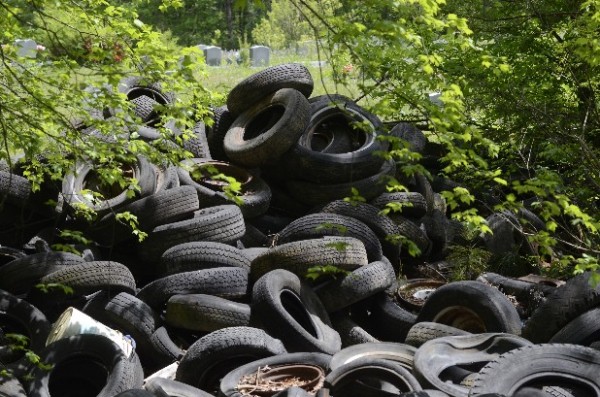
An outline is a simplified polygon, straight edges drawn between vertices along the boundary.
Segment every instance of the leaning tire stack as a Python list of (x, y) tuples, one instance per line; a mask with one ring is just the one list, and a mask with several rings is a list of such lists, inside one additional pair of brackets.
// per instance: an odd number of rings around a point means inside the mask
[[(262, 70), (233, 87), (224, 105), (214, 109), (214, 123), (198, 123), (183, 148), (194, 156), (174, 165), (154, 164), (142, 156), (122, 168), (140, 187), (134, 192), (100, 184), (92, 162), (82, 162), (58, 184), (42, 183), (42, 192), (33, 192), (23, 172), (29, 160), (21, 159), (0, 171), (0, 227), (0, 396), (368, 396), (600, 396), (600, 287), (590, 284), (591, 273), (580, 275), (559, 286), (508, 277), (525, 275), (531, 269), (512, 263), (504, 274), (484, 273), (476, 280), (447, 282), (454, 265), (447, 255), (450, 244), (466, 244), (460, 225), (453, 222), (441, 192), (460, 185), (440, 177), (431, 182), (424, 174), (404, 175), (388, 155), (390, 137), (401, 138), (408, 149), (423, 154), (423, 163), (435, 174), (436, 159), (425, 134), (412, 124), (400, 123), (389, 129), (379, 118), (350, 99), (337, 94), (311, 97), (314, 82), (307, 68), (299, 64), (283, 64)], [(532, 211), (486, 213), (494, 235), (477, 237), (475, 244), (494, 258), (533, 252), (524, 235), (545, 226)], [(161, 108), (175, 100), (156, 83), (136, 78), (124, 81), (119, 88), (132, 103), (140, 124), (130, 139), (157, 140)], [(126, 337), (134, 351), (127, 353), (112, 338), (87, 332), (46, 343), (60, 314), (73, 307)], [(61, 229), (75, 230), (92, 241), (89, 245), (73, 244), (59, 235)], [(123, 219), (133, 213), (147, 238), (140, 243)], [(409, 191), (391, 193), (384, 188), (391, 178), (402, 181)], [(92, 223), (78, 216), (82, 207), (98, 213)], [(115, 109), (91, 110), (96, 117), (113, 117)], [(81, 192), (87, 189), (103, 195), (101, 201)], [(42, 204), (49, 197), (59, 204), (49, 209)], [(240, 183), (237, 191), (228, 190), (233, 179)], [(181, 132), (166, 124), (175, 139)]]

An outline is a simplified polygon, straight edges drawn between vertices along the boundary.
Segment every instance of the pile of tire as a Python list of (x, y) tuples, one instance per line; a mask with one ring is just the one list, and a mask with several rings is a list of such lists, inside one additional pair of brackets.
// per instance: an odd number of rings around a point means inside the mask
[[(390, 156), (387, 135), (402, 138), (411, 150), (422, 153), (433, 171), (433, 152), (423, 132), (405, 122), (388, 129), (377, 117), (342, 95), (311, 97), (313, 82), (309, 71), (301, 64), (284, 64), (265, 69), (240, 82), (229, 94), (226, 105), (215, 109), (212, 126), (199, 122), (185, 148), (194, 156), (176, 165), (154, 164), (142, 156), (122, 169), (138, 181), (139, 188), (133, 196), (117, 188), (99, 186), (93, 163), (81, 163), (57, 185), (47, 180), (35, 194), (24, 174), (26, 159), (0, 169), (0, 190), (3, 205), (0, 222), (0, 396), (439, 396), (600, 396), (600, 288), (590, 282), (594, 275), (586, 272), (559, 286), (544, 280), (518, 279), (495, 273), (480, 274), (477, 280), (448, 282), (442, 276), (434, 280), (423, 268), (441, 276), (452, 270), (452, 263), (445, 261), (449, 244), (462, 244), (459, 225), (451, 220), (441, 193), (452, 181), (430, 182), (424, 175), (402, 176)], [(523, 210), (517, 213), (491, 213), (489, 222), (495, 236), (480, 239), (479, 245), (496, 255), (527, 250), (521, 218), (528, 218), (527, 227), (544, 228), (536, 214)], [(172, 99), (157, 86), (133, 78), (122, 86), (142, 121), (135, 139), (157, 140), (155, 105), (166, 105)], [(127, 353), (113, 340), (89, 331), (47, 343), (61, 314), (72, 307), (133, 340), (134, 351)], [(135, 215), (147, 237), (141, 244), (123, 219), (125, 212)], [(390, 178), (402, 179), (410, 192), (387, 192), (385, 187)], [(93, 242), (72, 244), (59, 231), (68, 230)], [(91, 222), (79, 216), (81, 207), (93, 209), (98, 217)], [(101, 190), (102, 200), (90, 200), (83, 190)], [(238, 193), (226, 190), (231, 177), (241, 183)], [(381, 209), (399, 205), (403, 211), (386, 215)], [(408, 240), (413, 244), (412, 256), (403, 244)], [(48, 199), (57, 204), (48, 209)]]

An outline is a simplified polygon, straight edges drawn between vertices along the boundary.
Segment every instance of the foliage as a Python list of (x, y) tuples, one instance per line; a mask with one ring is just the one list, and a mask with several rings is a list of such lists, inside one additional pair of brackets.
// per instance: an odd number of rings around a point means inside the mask
[[(262, 5), (255, 2), (247, 2), (242, 5), (239, 1), (229, 0), (206, 0), (180, 1), (181, 4), (175, 7), (162, 7), (163, 0), (147, 0), (143, 6), (139, 8), (140, 19), (146, 23), (164, 32), (170, 31), (181, 45), (191, 46), (201, 44), (207, 44), (216, 45), (226, 49), (235, 49), (242, 38), (250, 36), (250, 32), (265, 13), (265, 9)], [(121, 4), (129, 4), (122, 0)]]
[(338, 276), (345, 276), (351, 273), (347, 270), (343, 269), (333, 265), (319, 265), (308, 268), (306, 273), (305, 278), (313, 281), (323, 277), (327, 277), (330, 276), (334, 278), (334, 279)]
[[(598, 258), (598, 201), (600, 190), (598, 171), (598, 137), (600, 121), (597, 102), (599, 57), (597, 34), (600, 1), (561, 1), (508, 2), (499, 0), (467, 2), (446, 0), (346, 1), (342, 11), (326, 18), (306, 0), (291, 0), (297, 9), (308, 9), (311, 17), (327, 29), (322, 52), (336, 71), (349, 64), (358, 72), (358, 83), (364, 104), (385, 120), (411, 120), (425, 125), (429, 146), (441, 154), (441, 161), (427, 168), (433, 176), (450, 177), (464, 186), (444, 193), (453, 217), (489, 232), (484, 218), (495, 211), (527, 206), (542, 217), (547, 227), (527, 236), (539, 249), (536, 261), (539, 266), (572, 256), (567, 272), (571, 272), (583, 253)], [(391, 153), (402, 170), (420, 164), (418, 156), (410, 157), (400, 144)], [(340, 72), (336, 77), (341, 86), (348, 78)], [(321, 37), (321, 28), (314, 27), (314, 37)]]
[(490, 252), (479, 246), (477, 242), (479, 230), (480, 229), (466, 222), (461, 237), (465, 242), (464, 244), (454, 244), (449, 247), (446, 260), (452, 264), (452, 273), (451, 278), (454, 280), (474, 279), (480, 274), (488, 270), (489, 262), (492, 256)]
[[(307, 17), (309, 9), (285, 0), (271, 0), (270, 9), (267, 14), (255, 27), (252, 32), (252, 37), (255, 43), (269, 46), (274, 49), (280, 49), (293, 47), (297, 47), (299, 42), (318, 39), (322, 36), (318, 34), (316, 38), (313, 26), (321, 25), (318, 22), (310, 21)], [(339, 0), (316, 1), (312, 0), (307, 3), (310, 8), (318, 11), (324, 17), (330, 17), (340, 8), (340, 4)], [(319, 33), (324, 31), (320, 28)]]
[[(138, 182), (122, 173), (121, 165), (134, 162), (140, 154), (157, 163), (168, 161), (177, 162), (186, 155), (181, 148), (168, 143), (174, 141), (181, 144), (182, 137), (189, 136), (195, 120), (207, 117), (210, 95), (197, 81), (205, 69), (198, 49), (165, 47), (165, 37), (140, 21), (132, 3), (127, 6), (114, 6), (98, 0), (55, 2), (50, 1), (13, 3), (2, 0), (0, 5), (7, 13), (0, 21), (3, 45), (0, 50), (0, 104), (0, 130), (2, 141), (1, 158), (11, 163), (11, 155), (22, 154), (27, 165), (24, 173), (32, 182), (33, 190), (39, 189), (39, 180), (59, 180), (79, 162), (92, 162), (99, 177), (106, 185), (117, 185), (134, 193)], [(148, 141), (140, 139), (135, 132), (137, 124), (132, 104), (119, 89), (119, 84), (125, 77), (140, 74), (149, 82), (159, 81), (179, 96), (170, 106), (161, 106), (160, 140)], [(64, 53), (41, 52), (36, 59), (19, 57), (12, 40), (24, 37), (52, 37), (52, 47), (64, 49)], [(91, 51), (76, 52), (71, 41), (72, 37), (95, 38)], [(117, 37), (122, 44), (123, 55), (118, 61), (113, 59), (114, 48), (101, 44), (114, 42)], [(173, 130), (163, 127), (169, 120), (183, 131), (181, 136), (175, 138)], [(98, 117), (98, 109), (114, 109), (110, 118)], [(29, 19), (21, 18), (26, 13), (34, 14)], [(95, 133), (85, 135), (90, 129)]]

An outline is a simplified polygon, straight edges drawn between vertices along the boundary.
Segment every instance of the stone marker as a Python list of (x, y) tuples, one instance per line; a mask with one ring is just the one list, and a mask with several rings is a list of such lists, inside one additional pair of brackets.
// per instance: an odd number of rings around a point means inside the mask
[(270, 51), (269, 47), (257, 45), (250, 47), (250, 62), (251, 66), (255, 67), (260, 66), (269, 66)]
[(19, 57), (36, 58), (37, 54), (37, 44), (34, 40), (30, 39), (18, 39), (14, 41), (17, 48), (17, 54)]
[(210, 66), (220, 66), (221, 64), (222, 55), (222, 51), (220, 47), (212, 46), (208, 46), (203, 49), (203, 50), (205, 58), (206, 64)]

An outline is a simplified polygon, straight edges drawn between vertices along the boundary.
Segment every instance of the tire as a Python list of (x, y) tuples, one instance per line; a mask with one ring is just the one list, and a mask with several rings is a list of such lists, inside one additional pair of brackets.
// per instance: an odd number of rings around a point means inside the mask
[(286, 186), (291, 196), (295, 199), (305, 204), (313, 206), (322, 205), (337, 200), (352, 196), (354, 188), (366, 200), (370, 200), (376, 197), (384, 191), (386, 186), (387, 178), (394, 174), (396, 165), (394, 161), (385, 161), (379, 170), (367, 177), (348, 182), (328, 184), (318, 183), (291, 179), (287, 181)]
[(31, 184), (26, 178), (6, 171), (0, 171), (0, 198), (1, 202), (7, 201), (6, 202), (22, 207), (28, 200), (32, 193), (31, 188), (32, 190)]
[(486, 393), (498, 393), (512, 395), (523, 387), (539, 384), (546, 386), (554, 385), (557, 383), (563, 387), (574, 386), (582, 389), (583, 393), (578, 395), (600, 395), (600, 380), (598, 376), (600, 368), (600, 353), (596, 349), (567, 344), (542, 344), (538, 345), (527, 346), (512, 350), (502, 355), (482, 368), (475, 380), (470, 395), (475, 396), (480, 396)]
[(253, 286), (251, 310), (252, 314), (252, 324), (256, 321), (263, 325), (264, 329), (272, 335), (282, 340), (288, 351), (300, 351), (321, 352), (331, 354), (341, 350), (341, 340), (339, 334), (331, 328), (331, 324), (328, 314), (316, 295), (308, 285), (304, 283), (295, 275), (287, 270), (277, 269), (266, 274), (257, 281)]
[(374, 395), (398, 395), (403, 392), (420, 391), (421, 387), (418, 381), (410, 372), (410, 371), (398, 363), (390, 360), (370, 357), (366, 358), (360, 358), (352, 361), (333, 369), (327, 376), (324, 383), (323, 388), (329, 391), (325, 395), (337, 396), (362, 397), (371, 393)]
[(223, 142), (225, 153), (233, 163), (250, 168), (272, 163), (276, 161), (295, 144), (304, 131), (310, 119), (310, 106), (304, 95), (295, 89), (284, 88), (269, 95), (258, 102), (237, 117), (226, 134)]
[(154, 309), (162, 311), (163, 306), (171, 296), (181, 294), (193, 294), (197, 293), (214, 295), (226, 298), (240, 298), (246, 296), (248, 288), (248, 273), (243, 269), (237, 268), (221, 267), (174, 274), (156, 280), (144, 286), (137, 294), (137, 298), (145, 302)]
[(226, 397), (241, 397), (245, 394), (239, 393), (238, 385), (241, 379), (248, 375), (255, 374), (259, 368), (274, 368), (278, 366), (291, 365), (307, 365), (319, 367), (324, 373), (328, 372), (331, 356), (323, 353), (313, 353), (301, 352), (299, 353), (291, 353), (283, 354), (254, 361), (239, 367), (231, 371), (222, 379), (218, 396)]
[(128, 99), (131, 100), (143, 95), (149, 96), (161, 104), (165, 104), (173, 102), (174, 98), (172, 94), (163, 92), (160, 82), (155, 81), (143, 76), (130, 76), (122, 79), (118, 85), (118, 92), (127, 95)]
[(569, 322), (562, 328), (550, 339), (549, 343), (565, 343), (576, 344), (585, 346), (589, 346), (593, 343), (600, 340), (600, 308), (596, 307), (583, 313)]
[(513, 335), (502, 333), (485, 333), (471, 335), (442, 337), (427, 342), (417, 349), (414, 358), (414, 373), (424, 386), (429, 386), (454, 396), (466, 397), (471, 395), (467, 386), (460, 383), (464, 378), (478, 372), (480, 368), (479, 364), (495, 360), (502, 354), (514, 349), (530, 345), (530, 342), (523, 338)]
[(214, 396), (202, 390), (179, 381), (157, 377), (149, 380), (145, 383), (144, 388), (153, 394), (151, 396), (187, 397), (212, 397)]
[(11, 340), (5, 337), (6, 334), (20, 334), (27, 338), (26, 348), (38, 354), (45, 346), (46, 340), (50, 331), (50, 323), (41, 311), (26, 301), (19, 298), (5, 291), (0, 290), (0, 361), (3, 365), (8, 365), (16, 362), (24, 356), (25, 352), (21, 350), (12, 349), (10, 346)]
[(213, 391), (218, 388), (220, 379), (229, 372), (247, 363), (268, 357), (281, 355), (287, 353), (281, 341), (270, 336), (261, 329), (249, 327), (232, 327), (216, 331), (202, 337), (190, 346), (180, 362), (176, 376), (177, 380), (204, 390)]
[(123, 206), (117, 213), (110, 213), (104, 216), (92, 229), (90, 233), (99, 244), (110, 245), (120, 243), (135, 237), (130, 227), (116, 219), (117, 214), (127, 211), (136, 216), (139, 224), (139, 229), (143, 231), (150, 231), (158, 226), (183, 220), (193, 217), (193, 213), (199, 209), (199, 200), (195, 189), (190, 186), (183, 186), (161, 191)]
[(334, 354), (330, 364), (332, 371), (355, 360), (379, 360), (383, 359), (392, 361), (397, 363), (409, 371), (413, 371), (413, 363), (415, 354), (417, 349), (412, 346), (400, 343), (388, 342), (378, 342), (374, 343), (366, 343), (345, 348)]
[[(229, 163), (202, 159), (187, 159), (182, 162), (178, 170), (181, 184), (193, 186), (196, 188), (202, 208), (217, 205), (230, 204), (234, 202), (238, 205), (246, 218), (256, 217), (266, 212), (269, 206), (272, 194), (270, 188), (259, 176), (255, 175), (244, 169)], [(220, 174), (233, 178), (241, 184), (239, 194), (235, 200), (228, 196), (222, 191), (223, 183), (220, 179), (211, 178), (211, 170), (215, 170)]]
[(32, 380), (25, 385), (29, 397), (49, 397), (53, 395), (66, 395), (70, 393), (83, 393), (100, 397), (112, 397), (123, 391), (135, 388), (141, 388), (143, 381), (143, 374), (141, 365), (134, 351), (130, 357), (126, 357), (123, 351), (111, 340), (101, 335), (89, 334), (83, 334), (61, 339), (51, 344), (40, 353), (40, 361), (44, 363), (54, 365), (52, 369), (48, 371), (35, 366), (31, 368), (29, 375)]
[(194, 158), (212, 159), (208, 143), (205, 123), (201, 121), (194, 125), (191, 136), (183, 141), (183, 148), (187, 151), (191, 153)]
[(302, 240), (276, 246), (253, 260), (251, 264), (251, 276), (253, 280), (257, 280), (268, 272), (277, 269), (284, 269), (293, 273), (300, 277), (305, 277), (309, 269), (314, 266), (332, 265), (347, 271), (351, 271), (367, 264), (368, 262), (365, 247), (360, 240), (350, 237), (342, 237), (328, 236), (320, 239)]
[(505, 294), (514, 296), (520, 304), (524, 305), (528, 317), (543, 301), (545, 297), (553, 293), (557, 287), (538, 283), (530, 282), (503, 276), (492, 272), (487, 272), (478, 276), (477, 280), (487, 283), (497, 288)]
[(160, 327), (162, 322), (158, 313), (154, 312), (152, 308), (142, 301), (129, 293), (123, 292), (118, 294), (113, 298), (108, 301), (104, 308), (105, 316), (114, 324), (125, 333), (130, 334), (139, 346), (147, 346), (156, 329)]
[(385, 341), (399, 342), (404, 343), (408, 330), (413, 326), (416, 321), (416, 315), (398, 305), (392, 297), (387, 292), (381, 292), (376, 298), (375, 303), (372, 309), (372, 322), (374, 326), (374, 335), (379, 339)]
[(239, 207), (232, 205), (222, 205), (203, 209), (194, 213), (194, 218), (158, 226), (152, 230), (140, 248), (140, 257), (149, 262), (157, 262), (166, 250), (178, 244), (197, 241), (209, 241), (225, 243), (233, 243), (243, 236), (245, 232), (245, 226), (243, 216)]
[(394, 209), (399, 206), (399, 211), (390, 211), (401, 215), (418, 219), (427, 214), (427, 204), (423, 195), (416, 192), (385, 192), (373, 199), (370, 203), (375, 206), (381, 209)]
[(51, 273), (41, 279), (41, 284), (60, 284), (71, 287), (76, 295), (85, 295), (102, 290), (107, 290), (114, 293), (123, 292), (134, 294), (136, 290), (135, 280), (130, 270), (124, 265), (117, 262), (109, 261), (95, 261), (69, 266)]
[(314, 213), (298, 218), (290, 223), (277, 234), (277, 244), (283, 244), (295, 241), (320, 238), (326, 236), (336, 236), (353, 237), (362, 241), (366, 250), (369, 263), (370, 262), (381, 260), (383, 254), (381, 244), (378, 238), (372, 230), (364, 223), (352, 217), (330, 213)]
[[(100, 217), (134, 200), (128, 189), (124, 190), (118, 186), (102, 186), (102, 181), (96, 173), (93, 164), (82, 162), (75, 165), (75, 170), (64, 176), (62, 186), (62, 197), (65, 203), (75, 212), (78, 206), (83, 206), (95, 211)], [(151, 166), (148, 160), (140, 156), (135, 164), (127, 164), (121, 166), (123, 173), (130, 173), (132, 178), (136, 179), (139, 186), (140, 190), (135, 192), (135, 197), (144, 197), (154, 193), (156, 189), (156, 177), (154, 168)], [(84, 195), (80, 192), (87, 190), (106, 195), (96, 202), (92, 202)]]
[(419, 153), (423, 153), (425, 149), (427, 143), (427, 139), (421, 130), (414, 125), (410, 123), (401, 122), (392, 127), (388, 134), (388, 135), (396, 137), (401, 139), (406, 142), (408, 149), (413, 152)]
[(292, 88), (301, 92), (304, 96), (308, 98), (312, 92), (314, 85), (311, 74), (305, 66), (295, 63), (290, 63), (269, 67), (248, 77), (232, 88), (228, 95), (226, 103), (229, 111), (234, 115), (240, 115), (247, 109), (266, 96), (282, 88)]
[(320, 212), (330, 213), (334, 213), (355, 218), (363, 222), (374, 231), (382, 245), (383, 254), (390, 260), (397, 274), (399, 273), (401, 247), (400, 243), (388, 240), (388, 236), (391, 236), (399, 234), (398, 226), (386, 215), (381, 214), (379, 209), (369, 204), (359, 203), (351, 203), (341, 200), (336, 200), (325, 205)]
[(385, 290), (391, 286), (395, 279), (394, 269), (389, 262), (380, 261), (376, 261), (361, 267), (325, 285), (317, 290), (317, 294), (328, 313), (331, 313), (340, 310)]
[(153, 364), (152, 369), (155, 370), (168, 366), (180, 360), (186, 352), (183, 349), (173, 342), (167, 329), (163, 326), (161, 326), (153, 333), (150, 339), (150, 350), (141, 352), (150, 357), (149, 358), (150, 363)]
[(207, 134), (208, 143), (213, 159), (224, 161), (229, 161), (224, 149), (223, 142), (226, 134), (235, 118), (229, 111), (226, 105), (213, 109), (213, 125), (208, 129)]
[[(419, 251), (414, 255), (417, 257), (427, 257), (431, 251), (432, 245), (431, 241), (424, 230), (422, 229), (416, 224), (410, 220), (398, 214), (394, 214), (390, 213), (388, 216), (397, 226), (398, 230), (398, 235), (402, 236), (411, 241)], [(406, 258), (410, 257), (409, 249), (402, 251), (407, 253), (403, 256)]]
[(289, 388), (278, 393), (273, 395), (273, 397), (309, 397), (314, 396), (307, 391), (301, 388), (296, 386), (293, 386)]
[(593, 273), (587, 272), (576, 276), (567, 281), (565, 285), (559, 287), (551, 294), (546, 299), (533, 313), (523, 328), (523, 336), (535, 343), (543, 343), (548, 342), (551, 338), (571, 321), (580, 315), (600, 305), (600, 283), (593, 288), (590, 284), (590, 278)]
[(333, 328), (340, 334), (343, 349), (354, 345), (359, 345), (365, 343), (372, 343), (379, 342), (379, 340), (373, 336), (363, 328), (356, 323), (346, 314), (341, 312), (331, 314), (331, 320)]
[[(383, 128), (380, 120), (374, 115), (352, 102), (341, 102), (333, 103), (325, 101), (318, 101), (311, 104), (311, 115), (309, 124), (296, 143), (283, 159), (286, 168), (294, 177), (310, 182), (325, 185), (344, 183), (362, 180), (378, 173), (385, 161), (383, 157), (375, 153), (387, 150), (387, 145), (377, 139)], [(324, 151), (318, 141), (321, 136), (337, 134), (349, 136), (352, 143), (349, 151), (340, 153)], [(360, 123), (361, 128), (356, 128), (356, 123)]]
[(440, 287), (433, 292), (423, 306), (417, 318), (417, 322), (430, 321), (450, 325), (463, 330), (476, 333), (487, 332), (504, 332), (516, 335), (521, 335), (521, 321), (517, 311), (512, 303), (500, 291), (486, 284), (476, 281), (459, 281), (446, 284)]
[(250, 320), (250, 306), (246, 304), (231, 301), (214, 296), (201, 294), (189, 294), (185, 295), (176, 295), (171, 297), (167, 303), (165, 319), (166, 324), (175, 327), (193, 331), (212, 332), (223, 328), (239, 326), (249, 326)]
[(428, 341), (447, 336), (456, 336), (469, 335), (469, 332), (443, 324), (432, 322), (417, 322), (409, 330), (404, 343), (418, 348), (419, 347)]
[(80, 264), (84, 262), (83, 258), (77, 255), (71, 253), (57, 252), (40, 252), (42, 253), (31, 254), (25, 257), (14, 260), (0, 267), (0, 289), (3, 289), (14, 294), (20, 294), (25, 293), (44, 276), (53, 272), (69, 266)]
[(160, 258), (159, 273), (165, 276), (177, 273), (219, 267), (235, 267), (244, 269), (249, 271), (251, 262), (241, 249), (222, 243), (207, 241), (197, 241), (176, 245), (166, 250)]

